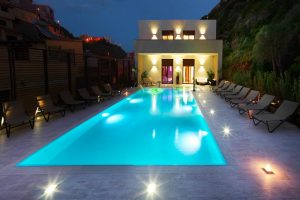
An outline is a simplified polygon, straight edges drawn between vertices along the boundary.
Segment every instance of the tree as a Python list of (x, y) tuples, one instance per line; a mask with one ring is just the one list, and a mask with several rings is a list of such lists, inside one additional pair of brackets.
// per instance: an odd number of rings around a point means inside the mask
[(282, 60), (287, 53), (288, 51), (288, 39), (285, 31), (285, 27), (284, 24), (280, 23), (278, 24), (272, 24), (263, 26), (259, 31), (256, 36), (253, 51), (253, 58), (256, 62), (261, 63), (265, 61), (271, 62), (272, 64), (273, 71), (277, 74), (282, 74), (284, 70)]

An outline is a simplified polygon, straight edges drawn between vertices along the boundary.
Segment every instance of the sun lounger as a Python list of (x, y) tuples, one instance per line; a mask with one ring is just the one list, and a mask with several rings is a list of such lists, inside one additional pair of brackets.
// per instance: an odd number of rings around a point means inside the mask
[(255, 111), (257, 111), (256, 115), (257, 114), (262, 111), (266, 109), (272, 102), (274, 99), (276, 97), (271, 95), (265, 94), (258, 102), (257, 104), (239, 104), (238, 109), (239, 109), (239, 113), (242, 114), (246, 112), (251, 119), (252, 117), (250, 113), (250, 110)]
[(259, 91), (251, 90), (249, 94), (243, 99), (231, 99), (230, 102), (231, 107), (234, 107), (240, 104), (248, 104), (253, 103), (251, 102), (257, 99), (259, 95)]
[(231, 83), (228, 87), (229, 88), (223, 89), (218, 91), (217, 89), (216, 93), (219, 95), (222, 95), (223, 93), (232, 92), (236, 86), (236, 84), (235, 83)]
[(3, 110), (4, 124), (3, 124), (6, 130), (7, 137), (10, 137), (11, 129), (12, 128), (25, 124), (30, 124), (30, 126), (33, 130), (34, 126), (35, 118), (33, 115), (32, 117), (28, 115), (23, 106), (22, 102), (18, 101), (9, 101), (11, 102), (7, 102), (3, 103)]
[(230, 94), (232, 95), (228, 94), (228, 96), (226, 93), (225, 97), (225, 101), (227, 102), (233, 99), (240, 99), (245, 98), (248, 93), (250, 90), (250, 88), (244, 87), (240, 92), (234, 95)]
[(91, 96), (86, 88), (81, 88), (77, 90), (80, 97), (80, 98), (88, 103), (93, 102), (98, 102), (102, 101), (102, 99), (97, 97), (99, 96), (98, 95), (96, 96)]
[(232, 83), (231, 82), (227, 82), (220, 88), (218, 88), (215, 90), (213, 92), (217, 93), (228, 88)]
[(102, 100), (106, 98), (106, 97), (110, 97), (111, 95), (109, 93), (105, 93), (100, 90), (98, 86), (91, 86), (91, 92), (99, 98), (103, 99)]
[(222, 80), (217, 86), (211, 87), (211, 90), (214, 91), (220, 88), (225, 84), (225, 80)]
[(222, 80), (219, 84), (219, 85), (214, 87), (212, 90), (214, 92), (215, 92), (220, 89), (224, 88), (224, 89), (229, 86), (230, 82), (228, 80), (227, 82), (224, 80)]
[(63, 91), (59, 93), (59, 95), (64, 104), (69, 107), (71, 111), (74, 111), (74, 108), (77, 106), (83, 106), (81, 107), (85, 108), (85, 103), (86, 102), (82, 101), (75, 100), (69, 91)]
[(239, 93), (243, 87), (244, 86), (238, 85), (231, 91), (225, 91), (220, 93), (221, 97), (225, 97), (227, 95), (235, 95)]
[[(284, 100), (277, 110), (276, 109), (275, 113), (265, 113), (255, 114), (252, 116), (253, 122), (255, 126), (261, 123), (261, 122), (267, 125), (268, 130), (271, 134), (274, 131), (282, 124), (295, 112), (299, 105), (299, 103), (290, 101)], [(276, 125), (272, 128), (271, 129), (270, 124), (274, 124)]]
[(64, 118), (65, 114), (65, 109), (61, 107), (57, 106), (55, 106), (52, 99), (50, 95), (44, 95), (40, 96), (37, 96), (38, 109), (37, 111), (41, 112), (41, 113), (46, 121), (48, 122), (51, 114), (60, 113)]
[(121, 91), (119, 90), (113, 90), (110, 84), (108, 82), (107, 84), (103, 84), (103, 87), (105, 91), (106, 92), (112, 95), (113, 96), (122, 94), (121, 93)]

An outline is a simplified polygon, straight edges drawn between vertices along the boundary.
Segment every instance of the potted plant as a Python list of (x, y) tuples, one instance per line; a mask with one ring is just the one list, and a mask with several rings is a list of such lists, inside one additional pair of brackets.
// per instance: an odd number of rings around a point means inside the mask
[(211, 86), (215, 81), (214, 80), (215, 74), (212, 70), (208, 70), (210, 71), (207, 71), (207, 80), (209, 84), (210, 82)]
[(146, 70), (142, 72), (141, 75), (141, 82), (144, 83), (144, 79), (147, 78), (148, 78), (148, 72)]

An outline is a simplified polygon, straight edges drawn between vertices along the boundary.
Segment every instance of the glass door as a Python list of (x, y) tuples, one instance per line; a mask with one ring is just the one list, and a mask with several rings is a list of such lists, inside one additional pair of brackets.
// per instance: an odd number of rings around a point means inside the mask
[(173, 66), (162, 66), (162, 83), (165, 84), (172, 84), (173, 82)]
[(191, 84), (193, 83), (194, 71), (194, 66), (183, 66), (183, 83), (186, 84)]

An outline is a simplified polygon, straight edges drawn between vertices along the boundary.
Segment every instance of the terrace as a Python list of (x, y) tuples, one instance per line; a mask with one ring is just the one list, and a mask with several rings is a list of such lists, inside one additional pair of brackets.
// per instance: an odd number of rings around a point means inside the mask
[[(114, 98), (99, 105), (90, 106), (83, 110), (79, 110), (73, 113), (67, 113), (66, 117), (54, 119), (47, 123), (42, 120), (38, 120), (34, 129), (24, 126), (14, 129), (11, 138), (7, 139), (2, 129), (0, 137), (0, 172), (1, 198), (8, 199), (36, 199), (41, 198), (70, 199), (201, 199), (297, 199), (300, 195), (300, 153), (298, 149), (300, 142), (299, 128), (289, 123), (284, 123), (274, 134), (269, 134), (264, 125), (254, 126), (251, 120), (245, 115), (240, 115), (237, 110), (232, 108), (222, 99), (210, 91), (208, 86), (200, 86), (193, 94), (227, 162), (226, 166), (109, 166), (27, 167), (15, 167), (18, 162), (75, 126), (117, 102), (124, 96)], [(261, 169), (267, 165), (271, 164), (274, 174), (267, 174)], [(47, 187), (50, 183), (57, 184), (57, 188), (53, 187)]]

